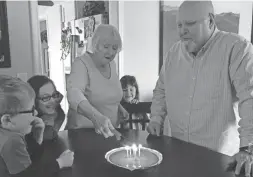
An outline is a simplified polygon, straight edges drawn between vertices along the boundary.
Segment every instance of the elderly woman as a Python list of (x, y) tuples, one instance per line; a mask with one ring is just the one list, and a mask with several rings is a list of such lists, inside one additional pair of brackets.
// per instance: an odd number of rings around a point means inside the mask
[(72, 66), (70, 75), (67, 81), (67, 96), (69, 104), (68, 118), (66, 128), (71, 129), (85, 127), (85, 128), (94, 127), (96, 132), (104, 135), (106, 138), (115, 134), (117, 138), (121, 135), (116, 131), (114, 127), (117, 127), (124, 118), (127, 118), (128, 114), (120, 104), (123, 95), (121, 85), (116, 70), (116, 65), (114, 61), (115, 55), (122, 49), (122, 43), (120, 35), (116, 28), (110, 25), (101, 24), (97, 28), (94, 33), (91, 43), (91, 51), (88, 51), (80, 57), (76, 58)]

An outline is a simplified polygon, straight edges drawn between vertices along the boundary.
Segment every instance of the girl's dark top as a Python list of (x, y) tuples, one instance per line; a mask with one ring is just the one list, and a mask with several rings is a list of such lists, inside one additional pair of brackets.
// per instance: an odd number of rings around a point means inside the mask
[(56, 109), (56, 118), (54, 117), (49, 117), (52, 115), (38, 114), (38, 115), (42, 120), (45, 119), (53, 119), (53, 124), (47, 125), (46, 121), (45, 123), (45, 129), (43, 139), (45, 141), (52, 140), (56, 138), (57, 138), (59, 130), (63, 123), (65, 119), (65, 114), (61, 106), (58, 106)]

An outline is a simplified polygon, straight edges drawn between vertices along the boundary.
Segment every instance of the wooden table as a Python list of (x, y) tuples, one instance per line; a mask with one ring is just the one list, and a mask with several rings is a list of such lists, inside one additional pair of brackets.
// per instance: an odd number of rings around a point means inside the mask
[(102, 136), (95, 133), (94, 129), (79, 129), (75, 130), (64, 131), (59, 133), (59, 139), (50, 145), (46, 146), (46, 150), (43, 158), (54, 158), (59, 156), (64, 149), (68, 148), (75, 152), (73, 168), (62, 170), (61, 177), (235, 177), (234, 172), (227, 172), (226, 170), (228, 162), (231, 160), (230, 157), (207, 149), (199, 146), (188, 143), (166, 136), (157, 137), (150, 135), (144, 131), (131, 130), (126, 132), (121, 132), (135, 143), (140, 143), (144, 146), (157, 150), (163, 154), (163, 160), (161, 164), (155, 167), (149, 169), (143, 170), (130, 171), (125, 169), (114, 166), (108, 163), (104, 157), (106, 152), (114, 148), (122, 146), (124, 142), (118, 141), (113, 137), (106, 139)]

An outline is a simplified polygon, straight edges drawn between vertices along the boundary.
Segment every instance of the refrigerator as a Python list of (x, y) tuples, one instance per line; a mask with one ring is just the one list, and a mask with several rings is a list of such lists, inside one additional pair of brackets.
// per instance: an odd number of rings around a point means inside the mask
[(94, 31), (100, 24), (107, 23), (105, 19), (103, 14), (99, 14), (93, 16), (81, 18), (76, 20), (72, 20), (71, 22), (68, 22), (69, 27), (70, 25), (71, 31), (71, 46), (69, 58), (68, 56), (64, 62), (65, 70), (65, 74), (69, 74), (71, 70), (71, 63), (73, 63), (76, 57), (78, 57), (84, 54), (85, 52), (90, 50), (91, 44), (91, 39), (93, 35)]

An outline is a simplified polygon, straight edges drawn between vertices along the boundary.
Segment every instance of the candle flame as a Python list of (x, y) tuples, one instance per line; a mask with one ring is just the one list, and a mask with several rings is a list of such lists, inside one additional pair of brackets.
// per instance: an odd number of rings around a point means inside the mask
[(133, 144), (131, 148), (133, 151), (137, 151), (137, 147), (136, 144)]
[(124, 146), (124, 148), (126, 151), (126, 158), (134, 158), (141, 157), (141, 151), (142, 145), (140, 144), (138, 144), (138, 147), (136, 144), (132, 144), (132, 146)]
[(133, 150), (136, 150), (143, 147), (141, 144), (138, 144), (138, 147), (136, 144), (132, 144), (132, 146), (128, 146), (127, 144), (125, 147), (124, 145), (125, 149), (131, 150), (129, 149)]

